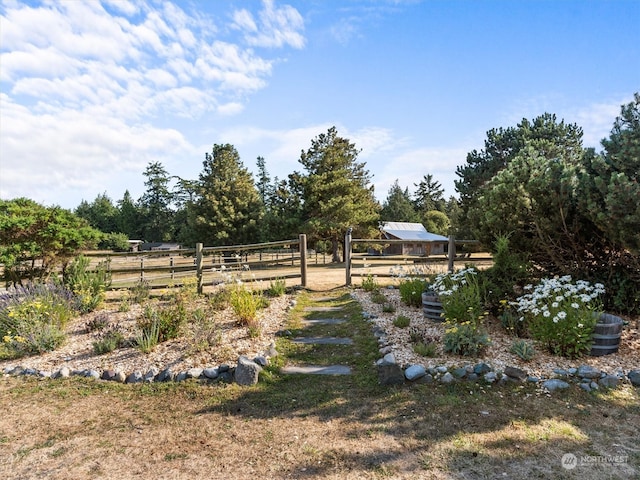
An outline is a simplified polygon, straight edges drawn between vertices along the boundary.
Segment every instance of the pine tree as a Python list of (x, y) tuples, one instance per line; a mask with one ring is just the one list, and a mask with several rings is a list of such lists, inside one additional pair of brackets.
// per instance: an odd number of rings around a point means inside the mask
[(363, 162), (357, 162), (358, 151), (355, 146), (346, 139), (338, 136), (336, 128), (332, 126), (326, 134), (321, 134), (312, 141), (311, 148), (302, 152), (299, 162), (305, 167), (306, 175), (300, 176), (304, 202), (303, 215), (306, 231), (316, 239), (332, 241), (333, 262), (340, 262), (339, 243), (349, 227), (353, 228), (356, 234), (368, 235), (377, 229), (377, 222), (379, 218), (379, 205), (374, 197), (373, 187), (370, 183), (371, 178)]
[(258, 224), (262, 214), (262, 205), (251, 174), (243, 165), (235, 148), (229, 144), (222, 145), (214, 144), (211, 154), (206, 153), (197, 187), (197, 197), (192, 206), (189, 215), (189, 221), (192, 227), (192, 239), (210, 246), (234, 245), (257, 242)]

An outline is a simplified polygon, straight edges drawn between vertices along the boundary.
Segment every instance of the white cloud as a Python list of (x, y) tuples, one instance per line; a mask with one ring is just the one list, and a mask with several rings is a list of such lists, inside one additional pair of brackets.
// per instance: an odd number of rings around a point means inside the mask
[(304, 20), (296, 9), (288, 5), (276, 7), (273, 0), (263, 0), (263, 8), (258, 15), (258, 22), (251, 13), (244, 9), (235, 12), (233, 16), (234, 23), (233, 27), (244, 32), (245, 41), (252, 46), (278, 48), (288, 45), (298, 49), (303, 48), (305, 44), (305, 39), (301, 32), (304, 28)]
[[(123, 171), (136, 172), (135, 182), (141, 184), (139, 176), (149, 161), (175, 162), (178, 158), (187, 158), (196, 151), (187, 137), (176, 129), (182, 119), (198, 119), (206, 115), (230, 116), (241, 112), (249, 94), (265, 87), (275, 59), (259, 55), (230, 36), (223, 35), (213, 19), (200, 12), (187, 12), (171, 2), (154, 3), (105, 0), (101, 2), (43, 2), (34, 6), (13, 2), (4, 2), (0, 40), (0, 79), (2, 83), (0, 145), (2, 176), (1, 197), (27, 196), (50, 204), (66, 192), (102, 192), (110, 182), (120, 190)], [(304, 43), (302, 18), (291, 6), (278, 7), (267, 0), (259, 17), (259, 36), (272, 47), (300, 46)], [(242, 23), (242, 15), (236, 15), (236, 23)]]

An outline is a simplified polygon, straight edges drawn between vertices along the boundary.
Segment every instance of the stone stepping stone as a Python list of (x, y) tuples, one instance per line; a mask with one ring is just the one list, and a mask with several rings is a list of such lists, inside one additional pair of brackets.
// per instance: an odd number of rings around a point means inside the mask
[(334, 325), (341, 324), (345, 323), (345, 319), (328, 318), (324, 319), (304, 319), (300, 322), (304, 325)]
[(337, 345), (353, 345), (353, 340), (349, 338), (327, 337), (298, 337), (291, 340), (295, 343), (306, 344)]
[(290, 366), (282, 368), (281, 372), (285, 374), (302, 374), (325, 375), (351, 375), (351, 368), (347, 366), (337, 365), (332, 365), (330, 366)]
[(311, 307), (305, 307), (304, 310), (306, 312), (329, 312), (342, 311), (343, 309), (342, 307), (336, 306), (327, 307), (319, 306), (313, 306)]

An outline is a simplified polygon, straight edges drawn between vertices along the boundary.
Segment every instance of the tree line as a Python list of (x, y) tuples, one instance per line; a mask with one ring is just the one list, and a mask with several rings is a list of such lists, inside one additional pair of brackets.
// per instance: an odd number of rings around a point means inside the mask
[(106, 192), (98, 195), (92, 202), (83, 200), (73, 212), (106, 235), (101, 243), (104, 248), (126, 249), (128, 239), (138, 239), (150, 242), (175, 242), (192, 247), (197, 241), (212, 246), (266, 242), (298, 237), (298, 233), (307, 233), (315, 246), (332, 252), (336, 261), (340, 242), (347, 228), (352, 227), (356, 234), (366, 236), (376, 235), (380, 221), (422, 222), (432, 232), (446, 235), (451, 224), (448, 212), (456, 213), (457, 202), (452, 198), (445, 202), (443, 187), (430, 175), (425, 175), (414, 194), (394, 183), (382, 205), (375, 198), (370, 175), (364, 162), (358, 162), (359, 150), (349, 140), (338, 135), (336, 128), (332, 127), (312, 140), (310, 148), (302, 152), (299, 160), (302, 170), (293, 172), (286, 179), (271, 178), (264, 157), (257, 157), (257, 174), (255, 178), (243, 164), (235, 147), (229, 144), (213, 145), (212, 151), (205, 154), (202, 171), (197, 179), (186, 179), (171, 175), (160, 162), (151, 162), (143, 172), (145, 192), (135, 201), (128, 191), (114, 204)]
[(339, 246), (347, 228), (353, 228), (355, 237), (369, 238), (377, 233), (381, 221), (422, 222), (429, 231), (480, 240), (484, 247), (493, 252), (497, 238), (508, 238), (512, 253), (535, 266), (537, 274), (571, 274), (586, 280), (603, 282), (608, 288), (608, 303), (620, 311), (640, 311), (640, 184), (640, 94), (636, 93), (632, 102), (622, 107), (608, 138), (601, 140), (602, 151), (583, 147), (583, 129), (547, 113), (509, 127), (489, 130), (482, 149), (468, 152), (465, 163), (457, 167), (455, 185), (459, 198), (444, 199), (442, 186), (430, 175), (425, 175), (412, 192), (395, 181), (381, 205), (376, 199), (366, 163), (358, 161), (359, 150), (333, 127), (314, 138), (298, 159), (302, 170), (291, 173), (286, 179), (270, 178), (264, 157), (258, 157), (256, 179), (244, 166), (235, 148), (229, 144), (213, 145), (212, 152), (206, 152), (202, 170), (196, 180), (171, 176), (159, 162), (151, 162), (144, 172), (146, 191), (135, 201), (127, 191), (115, 205), (105, 192), (91, 202), (82, 201), (73, 213), (56, 207), (44, 208), (27, 199), (0, 201), (0, 263), (5, 264), (5, 273), (26, 258), (63, 259), (79, 245), (98, 241), (120, 243), (133, 239), (152, 241), (175, 241), (189, 247), (199, 241), (210, 247), (294, 238), (299, 233), (307, 233), (314, 247), (328, 249), (339, 262)]

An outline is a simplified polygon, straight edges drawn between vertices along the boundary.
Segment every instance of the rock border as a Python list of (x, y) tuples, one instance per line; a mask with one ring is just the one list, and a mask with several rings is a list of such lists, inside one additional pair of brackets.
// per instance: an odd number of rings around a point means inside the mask
[(587, 392), (602, 389), (611, 389), (627, 383), (640, 388), (640, 369), (632, 369), (626, 372), (620, 369), (610, 374), (588, 365), (582, 365), (565, 369), (555, 368), (552, 375), (548, 378), (543, 375), (539, 377), (533, 376), (519, 367), (507, 366), (502, 370), (493, 368), (490, 364), (483, 362), (450, 367), (444, 365), (434, 366), (425, 366), (421, 364), (411, 364), (404, 366), (398, 364), (386, 339), (386, 332), (375, 323), (376, 315), (363, 311), (363, 318), (371, 323), (373, 335), (378, 339), (379, 353), (383, 356), (376, 361), (379, 383), (383, 385), (398, 385), (408, 383), (434, 383), (449, 384), (463, 381), (472, 382), (482, 382), (486, 384), (502, 384), (510, 382), (529, 383), (535, 384), (544, 391), (549, 392), (569, 388), (571, 383), (578, 384), (580, 388)]
[(251, 359), (243, 355), (239, 357), (236, 365), (222, 364), (216, 367), (196, 368), (180, 371), (175, 371), (169, 367), (161, 370), (156, 367), (152, 367), (145, 373), (139, 370), (127, 373), (117, 369), (107, 369), (102, 371), (95, 369), (72, 370), (65, 366), (53, 371), (38, 370), (21, 366), (7, 367), (3, 369), (2, 374), (12, 376), (36, 376), (42, 378), (58, 379), (76, 376), (106, 381), (112, 381), (126, 384), (172, 382), (180, 382), (192, 379), (209, 382), (236, 383), (240, 385), (254, 385), (258, 383), (259, 374), (270, 362), (270, 358), (276, 356), (275, 344), (271, 344), (268, 352), (263, 355), (259, 355)]

